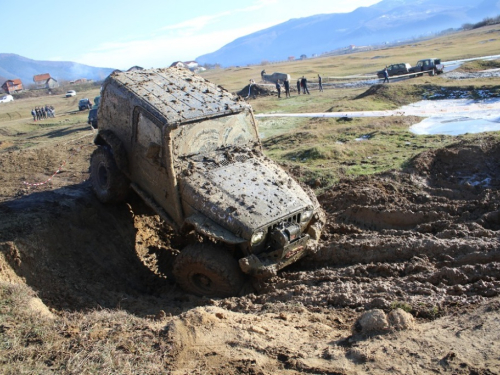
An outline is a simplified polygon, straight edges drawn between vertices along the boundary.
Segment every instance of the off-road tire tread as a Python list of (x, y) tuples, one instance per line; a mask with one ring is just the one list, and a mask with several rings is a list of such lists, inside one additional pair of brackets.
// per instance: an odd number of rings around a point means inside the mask
[[(118, 203), (125, 200), (129, 192), (129, 182), (126, 176), (119, 170), (111, 152), (107, 147), (100, 146), (91, 154), (91, 167), (90, 176), (91, 184), (96, 195), (102, 203)], [(102, 162), (107, 170), (107, 176), (108, 182), (107, 186), (101, 186), (99, 180), (99, 166)]]
[[(217, 247), (211, 244), (193, 244), (185, 247), (177, 257), (173, 267), (173, 273), (178, 284), (185, 290), (195, 295), (211, 297), (226, 297), (238, 295), (242, 288), (244, 281), (244, 277), (236, 259), (228, 252), (221, 247)], [(209, 274), (211, 279), (215, 285), (211, 291), (204, 290), (197, 287), (192, 281), (190, 277), (194, 272)]]

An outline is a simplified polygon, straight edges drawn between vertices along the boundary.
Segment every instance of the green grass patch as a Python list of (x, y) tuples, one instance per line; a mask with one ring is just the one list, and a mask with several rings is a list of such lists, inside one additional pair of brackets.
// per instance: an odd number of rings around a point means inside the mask
[(459, 67), (456, 71), (461, 72), (466, 72), (466, 73), (482, 71), (482, 70), (495, 69), (500, 68), (500, 59), (496, 60), (478, 60), (466, 62)]

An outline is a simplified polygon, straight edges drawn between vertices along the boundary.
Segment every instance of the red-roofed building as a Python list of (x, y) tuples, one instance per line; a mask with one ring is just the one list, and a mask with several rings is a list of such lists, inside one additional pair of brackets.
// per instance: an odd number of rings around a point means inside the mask
[(58, 87), (59, 85), (57, 81), (51, 77), (49, 73), (46, 73), (42, 74), (36, 75), (32, 78), (37, 88), (49, 88), (47, 89)]
[(4, 91), (9, 94), (15, 93), (23, 90), (23, 85), (21, 80), (19, 79), (12, 79), (14, 80), (9, 80), (5, 81), (3, 85), (1, 86)]

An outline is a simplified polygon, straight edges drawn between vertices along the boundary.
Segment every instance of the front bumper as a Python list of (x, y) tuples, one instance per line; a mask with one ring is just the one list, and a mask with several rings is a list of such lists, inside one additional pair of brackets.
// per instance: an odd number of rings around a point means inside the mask
[(306, 255), (309, 250), (307, 246), (310, 240), (310, 236), (308, 234), (304, 234), (303, 236), (292, 242), (282, 248), (266, 253), (262, 253), (258, 255), (252, 254), (246, 257), (239, 259), (239, 264), (242, 271), (247, 274), (257, 277), (269, 278), (270, 277), (276, 275), (277, 271), (295, 262)]

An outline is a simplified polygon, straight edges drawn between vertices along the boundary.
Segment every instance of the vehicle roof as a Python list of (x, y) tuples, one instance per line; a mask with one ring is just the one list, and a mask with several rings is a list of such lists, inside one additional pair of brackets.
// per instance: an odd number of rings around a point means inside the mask
[(241, 97), (235, 96), (216, 84), (212, 83), (184, 68), (173, 67), (169, 68), (137, 70), (124, 72), (115, 71), (105, 80), (104, 89), (109, 82), (114, 82), (130, 91), (143, 101), (146, 107), (152, 107), (160, 116), (165, 118), (169, 124), (190, 122), (198, 119), (240, 112), (250, 107)]

